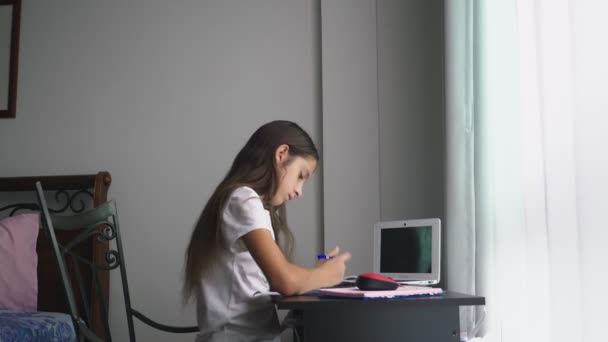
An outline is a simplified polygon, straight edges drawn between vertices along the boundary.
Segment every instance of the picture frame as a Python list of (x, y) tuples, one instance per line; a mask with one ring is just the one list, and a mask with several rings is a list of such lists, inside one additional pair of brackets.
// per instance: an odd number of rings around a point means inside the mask
[(16, 118), (17, 89), (18, 71), (19, 41), (21, 9), (21, 0), (0, 0), (0, 118)]

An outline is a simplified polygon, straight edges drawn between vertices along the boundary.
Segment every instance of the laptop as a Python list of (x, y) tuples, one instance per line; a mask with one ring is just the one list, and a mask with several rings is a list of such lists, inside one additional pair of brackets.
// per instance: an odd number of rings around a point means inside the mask
[(422, 285), (431, 285), (438, 284), (440, 280), (441, 238), (441, 221), (437, 218), (393, 221), (384, 221), (374, 224), (373, 267), (373, 272), (389, 277), (403, 284)]

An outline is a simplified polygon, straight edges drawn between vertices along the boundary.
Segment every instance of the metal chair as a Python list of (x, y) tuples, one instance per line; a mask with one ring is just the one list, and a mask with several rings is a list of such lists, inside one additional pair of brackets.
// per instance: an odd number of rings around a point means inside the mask
[[(42, 213), (42, 225), (51, 241), (58, 266), (74, 324), (81, 341), (87, 340), (96, 342), (105, 341), (112, 341), (108, 320), (108, 309), (103, 300), (99, 300), (99, 308), (101, 312), (104, 336), (97, 336), (91, 328), (91, 314), (88, 297), (89, 292), (84, 290), (90, 284), (83, 284), (82, 272), (91, 272), (93, 281), (92, 287), (98, 292), (97, 298), (102, 298), (99, 276), (101, 272), (110, 272), (119, 268), (121, 278), (130, 342), (136, 341), (134, 328), (133, 317), (152, 327), (163, 331), (175, 333), (194, 333), (199, 331), (198, 326), (180, 327), (169, 326), (154, 321), (133, 308), (130, 299), (124, 256), (115, 202), (109, 201), (87, 211), (71, 215), (50, 215), (42, 187), (40, 182), (36, 182), (37, 197)], [(72, 252), (74, 248), (84, 241), (90, 240), (95, 237), (94, 241), (102, 242), (116, 240), (116, 250), (110, 249), (104, 255), (105, 263), (99, 264)], [(79, 231), (74, 238), (62, 245), (57, 242), (55, 230)], [(84, 304), (84, 311), (79, 313), (75, 293), (79, 293)], [(66, 264), (71, 260), (72, 273), (76, 275), (76, 282), (71, 281)], [(72, 283), (78, 283), (78, 288), (72, 288)]]

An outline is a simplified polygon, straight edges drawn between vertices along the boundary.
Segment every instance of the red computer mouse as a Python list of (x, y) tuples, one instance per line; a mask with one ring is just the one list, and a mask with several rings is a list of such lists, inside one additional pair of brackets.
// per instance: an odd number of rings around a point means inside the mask
[(388, 277), (379, 274), (373, 273), (365, 273), (359, 275), (356, 280), (356, 286), (360, 289), (366, 291), (379, 291), (394, 290), (399, 287), (399, 283)]

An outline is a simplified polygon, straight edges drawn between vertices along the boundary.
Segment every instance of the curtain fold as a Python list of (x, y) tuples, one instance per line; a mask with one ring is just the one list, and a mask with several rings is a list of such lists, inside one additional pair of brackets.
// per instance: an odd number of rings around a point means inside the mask
[(606, 44), (591, 44), (591, 35), (598, 43), (608, 31), (608, 22), (599, 13), (606, 13), (608, 6), (602, 2), (557, 0), (518, 0), (500, 1), (446, 1), (446, 134), (447, 148), (446, 210), (448, 290), (486, 296), (486, 307), (461, 311), (461, 330), (467, 338), (488, 341), (593, 342), (603, 340), (603, 313), (608, 297), (600, 288), (608, 278), (608, 269), (604, 264), (608, 257), (608, 249), (602, 246), (608, 241), (603, 216), (608, 210), (608, 155), (605, 151), (608, 141), (608, 97), (605, 85), (608, 75), (605, 59), (595, 58), (596, 53), (608, 57)]
[[(475, 137), (473, 103), (474, 70), (472, 45), (473, 41), (473, 2), (465, 2), (447, 1), (445, 5), (446, 65), (446, 163), (448, 170), (446, 174), (446, 221), (443, 228), (446, 229), (448, 270), (447, 275), (447, 284), (452, 290), (464, 293), (475, 293), (475, 255), (476, 251), (475, 240), (475, 189), (474, 178), (470, 176), (474, 173), (474, 145)], [(461, 331), (470, 332), (474, 327), (475, 318), (473, 308), (461, 308)]]

